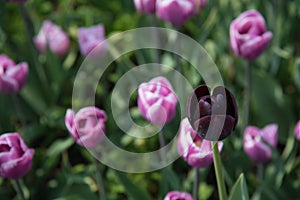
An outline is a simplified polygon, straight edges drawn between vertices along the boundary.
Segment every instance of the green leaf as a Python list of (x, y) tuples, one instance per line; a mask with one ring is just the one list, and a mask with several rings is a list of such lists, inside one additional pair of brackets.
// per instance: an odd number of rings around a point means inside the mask
[(129, 196), (133, 199), (136, 200), (151, 200), (151, 198), (149, 194), (144, 190), (137, 185), (132, 182), (123, 172), (115, 171), (115, 173), (119, 180), (121, 182)]
[(244, 176), (243, 172), (239, 177), (237, 181), (235, 183), (231, 191), (230, 195), (229, 200), (249, 200), (249, 196), (246, 182)]
[(56, 156), (62, 152), (70, 147), (74, 142), (72, 138), (68, 138), (63, 140), (58, 140), (51, 145), (48, 150), (47, 154), (49, 157)]

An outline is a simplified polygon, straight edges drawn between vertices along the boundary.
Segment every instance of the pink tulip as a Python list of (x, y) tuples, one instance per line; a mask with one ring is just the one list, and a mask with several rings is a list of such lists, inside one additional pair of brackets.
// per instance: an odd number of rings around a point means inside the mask
[(249, 126), (245, 129), (244, 138), (244, 150), (251, 160), (256, 163), (259, 164), (267, 162), (272, 156), (272, 152), (270, 147), (276, 148), (277, 144), (278, 126), (277, 124), (270, 124), (264, 128), (260, 129), (254, 126)]
[(164, 199), (165, 200), (193, 200), (193, 199), (192, 195), (186, 192), (170, 191), (172, 192), (167, 193), (167, 194)]
[(102, 55), (106, 52), (107, 48), (107, 45), (105, 41), (105, 31), (104, 26), (99, 24), (91, 27), (87, 28), (82, 27), (78, 29), (78, 38), (80, 50), (82, 55), (86, 56), (93, 51), (93, 55), (97, 56), (97, 57)]
[[(184, 118), (181, 122), (179, 131), (178, 142), (177, 140), (178, 148), (178, 152), (188, 164), (194, 167), (200, 168), (204, 168), (210, 165), (213, 161), (213, 153), (211, 143), (210, 141), (202, 139), (197, 133), (191, 126), (187, 118)], [(223, 143), (224, 142), (218, 142), (218, 148), (220, 152), (222, 151)]]
[(3, 54), (1, 54), (0, 57), (0, 92), (5, 93), (14, 93), (18, 92), (22, 89), (25, 84), (28, 72), (28, 66), (26, 62), (18, 63), (20, 64), (15, 64), (10, 58)]
[(239, 56), (249, 60), (255, 59), (260, 56), (267, 46), (272, 37), (272, 33), (266, 29), (265, 21), (262, 15), (258, 11), (254, 10), (250, 10), (243, 13), (231, 23), (230, 28), (230, 46), (236, 56)]
[(22, 177), (29, 172), (32, 166), (32, 161), (34, 153), (34, 150), (28, 148), (21, 137), (18, 133), (7, 133), (0, 136), (0, 176), (4, 178), (17, 179), (21, 178)]
[(70, 41), (68, 35), (58, 26), (54, 24), (50, 21), (46, 19), (43, 23), (41, 28), (37, 36), (34, 37), (34, 43), (37, 48), (40, 52), (46, 52), (48, 46), (51, 51), (57, 55), (61, 56), (67, 53), (69, 47)]
[(155, 13), (156, 9), (156, 0), (134, 0), (134, 3), (137, 10), (142, 13), (152, 14)]
[(84, 146), (88, 148), (94, 148), (103, 140), (105, 132), (105, 122), (107, 119), (106, 113), (102, 110), (99, 109), (95, 107), (86, 107), (81, 109), (75, 114), (74, 110), (69, 109), (67, 110), (65, 118), (65, 123), (67, 128), (70, 133), (71, 136), (79, 145)]
[(156, 125), (163, 125), (166, 123), (171, 121), (174, 117), (176, 113), (177, 98), (174, 92), (170, 83), (166, 78), (162, 77), (157, 77), (146, 83), (143, 83), (139, 86), (138, 91), (138, 107), (143, 117), (149, 121)]
[(194, 2), (194, 0), (158, 0), (156, 8), (157, 16), (162, 19), (173, 24), (175, 26), (179, 26), (183, 25), (186, 21), (187, 20), (195, 14), (195, 10), (196, 8)]

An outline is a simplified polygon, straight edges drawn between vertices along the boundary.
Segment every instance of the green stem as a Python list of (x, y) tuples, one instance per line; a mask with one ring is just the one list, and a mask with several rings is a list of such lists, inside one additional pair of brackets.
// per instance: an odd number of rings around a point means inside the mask
[(251, 65), (250, 61), (248, 61), (245, 72), (246, 83), (245, 88), (244, 106), (244, 110), (243, 121), (242, 131), (244, 131), (248, 123), (249, 119), (250, 104), (251, 96)]
[[(28, 12), (27, 11), (23, 3), (20, 3), (19, 6), (20, 12), (25, 25), (25, 30), (27, 34), (28, 41), (29, 47), (28, 49), (30, 52), (34, 63), (35, 71), (42, 85), (44, 91), (48, 91), (48, 83), (47, 78), (45, 72), (42, 67), (39, 63), (38, 59), (38, 53), (33, 43), (34, 33), (34, 28), (33, 23)], [(50, 93), (52, 92), (47, 92), (46, 95)]]
[(211, 144), (213, 148), (213, 155), (214, 165), (217, 182), (218, 191), (219, 195), (219, 199), (222, 200), (227, 200), (227, 195), (226, 190), (223, 173), (222, 169), (222, 165), (220, 155), (218, 148), (218, 146), (217, 142), (212, 142)]
[(166, 162), (166, 155), (164, 150), (163, 147), (165, 147), (166, 141), (165, 143), (165, 138), (163, 134), (163, 130), (162, 129), (159, 133), (159, 137), (160, 149), (162, 162), (165, 164)]
[(101, 200), (105, 200), (106, 198), (105, 192), (103, 179), (101, 173), (99, 166), (98, 160), (97, 159), (93, 157), (94, 164), (95, 168), (96, 175), (96, 179), (98, 186), (98, 191), (99, 199)]
[(264, 181), (263, 180), (263, 164), (258, 164), (257, 169), (257, 176), (260, 182)]
[(198, 199), (198, 195), (199, 181), (199, 168), (194, 167), (196, 168), (194, 168), (195, 172), (194, 182), (193, 191), (193, 200), (197, 200)]
[(16, 190), (17, 194), (18, 192), (19, 197), (21, 200), (25, 200), (25, 196), (21, 186), (20, 183), (19, 179), (15, 179), (17, 180), (14, 180), (16, 187), (15, 186)]

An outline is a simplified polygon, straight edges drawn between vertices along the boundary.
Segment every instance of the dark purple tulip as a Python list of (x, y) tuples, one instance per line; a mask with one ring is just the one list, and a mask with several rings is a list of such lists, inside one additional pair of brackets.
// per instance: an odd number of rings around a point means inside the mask
[(32, 166), (32, 161), (34, 153), (34, 150), (28, 148), (21, 137), (18, 133), (7, 133), (0, 136), (0, 176), (4, 178), (17, 179), (21, 178), (22, 177), (29, 172)]
[(194, 130), (204, 139), (212, 141), (216, 141), (221, 140), (225, 138), (231, 134), (234, 130), (237, 124), (238, 118), (237, 106), (236, 101), (234, 97), (230, 91), (225, 88), (221, 86), (216, 87), (213, 91), (212, 95), (210, 95), (210, 89), (205, 85), (201, 85), (193, 91), (193, 92), (190, 96), (187, 106), (187, 116), (190, 123)]

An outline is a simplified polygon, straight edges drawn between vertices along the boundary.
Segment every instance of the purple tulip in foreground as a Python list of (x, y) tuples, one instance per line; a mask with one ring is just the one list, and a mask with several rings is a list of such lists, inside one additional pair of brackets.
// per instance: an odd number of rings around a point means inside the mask
[(215, 88), (212, 95), (210, 95), (210, 89), (205, 85), (203, 85), (198, 87), (192, 92), (188, 101), (187, 108), (187, 116), (190, 123), (194, 130), (204, 139), (212, 141), (222, 140), (231, 134), (234, 130), (237, 124), (238, 118), (237, 106), (236, 101), (233, 95), (230, 91), (225, 88), (221, 86)]
[(40, 52), (46, 52), (48, 46), (51, 51), (57, 55), (61, 56), (62, 55), (66, 54), (68, 50), (70, 42), (68, 35), (58, 26), (54, 24), (50, 21), (46, 19), (43, 23), (41, 28), (37, 36), (34, 37), (34, 43), (37, 48)]
[(193, 200), (193, 198), (190, 193), (184, 192), (172, 191), (168, 193), (167, 194), (164, 199), (165, 200)]
[(4, 178), (17, 179), (21, 178), (22, 177), (29, 172), (32, 166), (32, 161), (34, 153), (34, 150), (28, 148), (21, 137), (18, 133), (7, 133), (0, 136), (0, 176)]
[[(188, 164), (194, 167), (200, 168), (204, 168), (210, 165), (213, 161), (213, 153), (211, 143), (212, 142), (202, 139), (197, 133), (191, 126), (187, 118), (184, 118), (181, 122), (179, 131), (178, 142), (177, 140), (178, 148), (178, 152), (184, 159), (184, 160), (188, 162)], [(223, 143), (224, 142), (218, 142), (218, 148), (220, 152), (222, 151)]]
[(295, 127), (294, 131), (295, 137), (298, 138), (296, 139), (300, 141), (300, 120), (299, 120)]
[(152, 123), (156, 125), (163, 125), (166, 123), (171, 121), (174, 117), (176, 113), (177, 98), (174, 92), (170, 83), (166, 78), (162, 77), (156, 77), (148, 82), (140, 84), (138, 88), (138, 107), (143, 117)]
[(276, 148), (277, 144), (278, 126), (277, 124), (271, 124), (261, 129), (260, 129), (254, 126), (248, 126), (245, 131), (244, 136), (244, 150), (253, 162), (258, 163), (256, 164), (266, 163), (272, 156), (272, 154), (271, 147)]
[(265, 21), (262, 15), (258, 11), (254, 10), (250, 10), (243, 13), (231, 23), (230, 28), (230, 44), (231, 48), (236, 56), (239, 56), (244, 58), (250, 60), (256, 59), (264, 51), (272, 37), (272, 33), (266, 29)]
[(28, 72), (28, 66), (26, 62), (18, 63), (20, 64), (15, 64), (10, 58), (3, 54), (1, 54), (0, 57), (0, 92), (3, 93), (14, 93), (18, 92), (22, 89), (25, 84)]
[(134, 3), (137, 10), (142, 13), (152, 14), (155, 13), (156, 9), (156, 0), (134, 0)]
[(69, 109), (67, 110), (65, 118), (65, 123), (67, 128), (70, 133), (71, 136), (79, 145), (84, 146), (88, 148), (93, 148), (97, 146), (103, 139), (105, 135), (105, 121), (107, 120), (107, 116), (105, 112), (95, 107), (86, 107), (81, 109), (75, 114), (74, 110)]
[(106, 52), (107, 48), (107, 46), (105, 42), (105, 31), (104, 26), (99, 24), (91, 27), (87, 28), (82, 27), (78, 29), (78, 38), (80, 50), (82, 55), (86, 56), (90, 53), (92, 52), (92, 56), (93, 55), (97, 57), (102, 55)]
[(156, 8), (157, 16), (162, 19), (173, 24), (175, 26), (179, 26), (183, 25), (186, 21), (187, 20), (195, 14), (195, 10), (196, 8), (193, 0), (159, 0), (158, 2), (157, 0)]

